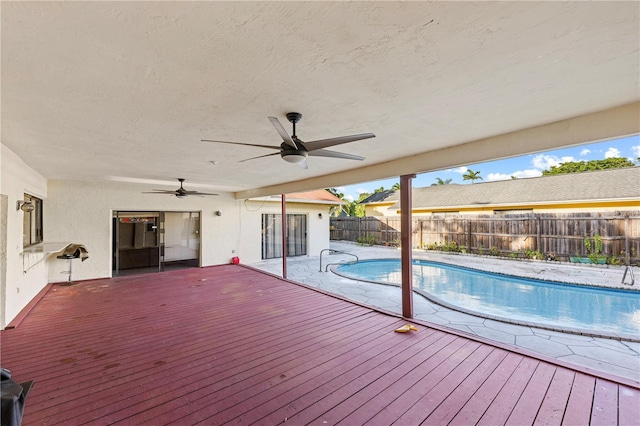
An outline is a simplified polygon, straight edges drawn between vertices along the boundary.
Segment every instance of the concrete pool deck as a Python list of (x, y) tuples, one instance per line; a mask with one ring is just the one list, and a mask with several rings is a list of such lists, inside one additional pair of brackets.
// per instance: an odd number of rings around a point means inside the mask
[[(498, 342), (518, 347), (566, 362), (632, 380), (640, 384), (640, 343), (628, 341), (566, 333), (527, 326), (512, 324), (471, 315), (444, 307), (414, 292), (414, 319), (458, 330)], [(547, 262), (506, 260), (490, 257), (464, 256), (414, 250), (412, 258), (443, 262), (488, 271), (552, 281), (569, 282), (608, 287), (640, 289), (640, 285), (637, 281), (633, 287), (621, 284), (624, 267), (614, 267)], [(349, 261), (354, 258), (344, 254), (324, 252), (322, 259), (322, 272), (320, 272), (320, 257), (290, 257), (287, 262), (287, 278), (354, 301), (396, 313), (401, 314), (401, 288), (347, 279), (332, 272), (324, 272), (326, 264)], [(354, 243), (333, 241), (330, 249), (355, 254), (361, 259), (400, 258), (400, 249), (378, 246), (364, 247)], [(282, 272), (282, 259), (271, 259), (248, 265), (261, 270), (281, 276)], [(640, 271), (635, 267), (636, 277), (640, 276)]]

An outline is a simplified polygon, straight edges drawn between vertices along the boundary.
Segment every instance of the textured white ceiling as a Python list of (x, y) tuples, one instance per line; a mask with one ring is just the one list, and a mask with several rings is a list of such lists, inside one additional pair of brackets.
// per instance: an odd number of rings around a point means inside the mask
[[(2, 19), (2, 142), (46, 178), (103, 181), (171, 182), (176, 176), (223, 191), (239, 191), (321, 176), (402, 158), (639, 101), (640, 2), (215, 2), (1, 2)], [(313, 157), (306, 171), (275, 156), (239, 163), (243, 159), (272, 152), (266, 149), (202, 143), (203, 138), (278, 146), (281, 140), (266, 117), (277, 116), (288, 131), (292, 128), (283, 115), (293, 110), (304, 114), (296, 133), (305, 141), (372, 131), (378, 137), (331, 148), (366, 157), (365, 162)]]

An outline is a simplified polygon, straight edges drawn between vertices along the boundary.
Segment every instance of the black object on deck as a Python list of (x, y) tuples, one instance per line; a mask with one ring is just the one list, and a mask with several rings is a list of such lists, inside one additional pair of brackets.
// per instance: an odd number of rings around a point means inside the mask
[(0, 383), (1, 391), (1, 410), (0, 417), (2, 426), (20, 426), (22, 422), (24, 408), (26, 397), (34, 382), (30, 381), (19, 384), (12, 380), (10, 371), (4, 368), (0, 368), (1, 379)]

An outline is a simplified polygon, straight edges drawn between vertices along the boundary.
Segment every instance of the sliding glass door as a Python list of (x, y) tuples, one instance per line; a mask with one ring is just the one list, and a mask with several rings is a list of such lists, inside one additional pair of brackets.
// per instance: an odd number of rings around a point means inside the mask
[[(262, 259), (269, 259), (282, 257), (282, 214), (262, 214)], [(299, 256), (307, 254), (307, 216), (303, 214), (287, 214), (287, 256)]]
[(198, 267), (200, 259), (200, 212), (150, 212), (114, 211), (113, 216), (113, 266), (114, 276), (125, 274), (154, 272), (170, 269), (182, 269), (188, 267)]

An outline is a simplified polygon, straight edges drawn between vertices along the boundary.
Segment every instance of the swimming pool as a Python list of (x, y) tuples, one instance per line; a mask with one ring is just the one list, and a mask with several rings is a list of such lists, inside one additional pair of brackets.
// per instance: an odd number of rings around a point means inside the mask
[[(437, 302), (442, 302), (482, 315), (519, 323), (538, 324), (557, 329), (576, 329), (599, 335), (619, 335), (640, 339), (640, 291), (605, 289), (556, 283), (497, 274), (428, 261), (413, 260), (413, 287), (435, 298)], [(398, 259), (363, 260), (355, 264), (342, 265), (334, 270), (338, 273), (349, 278), (386, 283), (401, 284), (401, 265)]]

